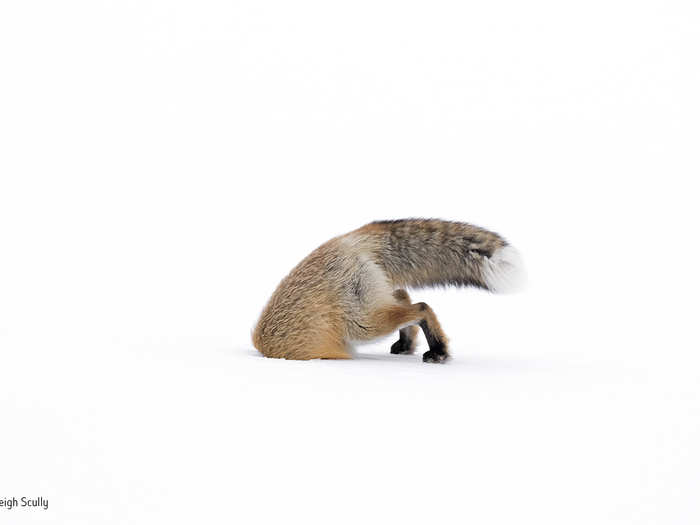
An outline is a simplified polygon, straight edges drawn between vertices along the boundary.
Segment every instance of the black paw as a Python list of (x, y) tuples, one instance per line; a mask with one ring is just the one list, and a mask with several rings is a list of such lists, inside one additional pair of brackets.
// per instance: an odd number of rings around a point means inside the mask
[(392, 345), (390, 350), (391, 354), (413, 354), (415, 349), (409, 340), (401, 338)]
[(432, 363), (441, 363), (445, 361), (449, 358), (449, 354), (443, 350), (439, 351), (435, 350), (429, 350), (423, 354), (423, 362)]

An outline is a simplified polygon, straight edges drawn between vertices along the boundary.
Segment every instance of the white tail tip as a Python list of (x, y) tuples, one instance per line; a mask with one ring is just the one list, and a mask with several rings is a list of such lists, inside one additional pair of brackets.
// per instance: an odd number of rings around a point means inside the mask
[(484, 258), (482, 269), (485, 282), (489, 290), (498, 293), (511, 293), (519, 291), (524, 287), (526, 280), (526, 273), (519, 252), (511, 246), (506, 246), (496, 250), (490, 258)]

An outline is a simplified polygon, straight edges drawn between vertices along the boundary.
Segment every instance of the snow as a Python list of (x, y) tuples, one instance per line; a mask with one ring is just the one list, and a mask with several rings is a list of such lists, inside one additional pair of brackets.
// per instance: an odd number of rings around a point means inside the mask
[[(3, 369), (3, 422), (4, 473), (11, 472), (12, 490), (47, 495), (52, 508), (45, 521), (66, 523), (158, 521), (180, 523), (199, 521), (217, 523), (249, 517), (254, 522), (275, 522), (299, 516), (312, 522), (374, 520), (420, 521), (429, 519), (456, 522), (470, 517), (484, 523), (503, 523), (527, 517), (545, 523), (690, 522), (697, 516), (698, 412), (697, 371), (678, 370), (676, 363), (663, 365), (663, 359), (625, 361), (615, 357), (566, 351), (548, 353), (535, 345), (518, 350), (498, 336), (499, 344), (476, 343), (470, 348), (452, 347), (456, 357), (447, 365), (425, 365), (415, 356), (397, 356), (366, 350), (350, 362), (292, 362), (262, 358), (245, 345), (232, 345), (229, 338), (168, 338), (73, 347), (36, 344), (22, 350), (22, 356)], [(32, 523), (44, 516), (14, 513)]]
[[(0, 509), (0, 523), (377, 523), (698, 524), (700, 520), (700, 341), (697, 334), (700, 251), (696, 242), (699, 102), (697, 6), (690, 3), (592, 2), (582, 11), (575, 4), (354, 3), (351, 8), (326, 2), (3, 2), (0, 17), (0, 63), (5, 77), (0, 91), (0, 498), (46, 497), (49, 509)], [(430, 303), (450, 340), (451, 361), (441, 365), (422, 363), (423, 339), (415, 356), (389, 355), (392, 338), (361, 348), (354, 360), (297, 362), (262, 358), (253, 348), (249, 336), (261, 309), (281, 278), (319, 243), (373, 220), (414, 216), (468, 221), (500, 232), (522, 254), (529, 284), (519, 294), (499, 295), (473, 290), (410, 290), (412, 300)]]
[[(697, 483), (700, 470), (698, 369), (677, 350), (660, 347), (658, 353), (595, 342), (596, 336), (550, 338), (546, 323), (531, 330), (509, 317), (502, 332), (482, 333), (480, 316), (460, 323), (458, 309), (442, 322), (452, 338), (453, 360), (444, 365), (426, 365), (416, 356), (390, 356), (389, 343), (360, 348), (355, 360), (298, 362), (262, 358), (245, 341), (224, 336), (169, 336), (87, 341), (23, 339), (4, 360), (0, 377), (3, 387), (3, 490), (48, 497), (52, 509), (43, 515), (14, 512), (15, 523), (61, 522), (65, 523), (202, 522), (221, 523), (243, 519), (265, 524), (299, 518), (309, 522), (379, 520), (501, 523), (532, 519), (542, 523), (692, 523), (697, 516)], [(492, 307), (527, 320), (528, 297), (492, 297), (503, 304)], [(464, 292), (463, 301), (477, 304), (491, 297)]]

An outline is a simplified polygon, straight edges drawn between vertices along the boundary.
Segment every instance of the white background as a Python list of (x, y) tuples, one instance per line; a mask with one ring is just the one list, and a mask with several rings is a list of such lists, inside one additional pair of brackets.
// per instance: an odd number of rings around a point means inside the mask
[[(691, 1), (493, 2), (50, 1), (4, 0), (0, 16), (0, 497), (48, 497), (50, 510), (2, 509), (0, 523), (255, 523), (700, 524), (700, 348), (696, 331), (700, 296), (697, 197), (700, 94), (698, 9)], [(292, 362), (264, 359), (251, 348), (250, 331), (275, 285), (302, 257), (327, 239), (373, 220), (414, 216), (464, 220), (499, 231), (523, 252), (530, 278), (526, 293), (500, 297), (473, 290), (421, 290), (411, 295), (432, 305), (451, 341), (452, 362), (427, 366), (417, 356), (390, 356), (390, 339), (361, 349), (355, 361)]]

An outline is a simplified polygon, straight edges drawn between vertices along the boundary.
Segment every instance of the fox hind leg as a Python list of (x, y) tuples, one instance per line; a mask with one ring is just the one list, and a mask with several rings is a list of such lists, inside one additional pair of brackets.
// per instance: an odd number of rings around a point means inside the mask
[[(418, 328), (415, 324), (401, 329), (399, 331), (399, 340), (392, 344), (390, 352), (393, 354), (413, 354), (415, 351)], [(401, 304), (405, 306), (410, 306), (411, 304), (409, 295), (404, 289), (398, 289), (393, 294), (396, 300)]]
[(448, 340), (443, 331), (432, 308), (423, 302), (412, 304), (399, 304), (409, 302), (406, 294), (405, 300), (397, 298), (397, 304), (381, 308), (373, 312), (371, 321), (373, 335), (378, 337), (389, 334), (401, 326), (417, 325), (422, 329), (428, 343), (429, 350), (423, 354), (423, 362), (443, 363), (449, 356), (447, 349)]
[(444, 362), (449, 356), (447, 349), (447, 340), (435, 316), (434, 312), (430, 309), (433, 320), (431, 321), (428, 316), (420, 321), (419, 325), (423, 331), (429, 346), (429, 350), (423, 354), (423, 362), (439, 363)]

